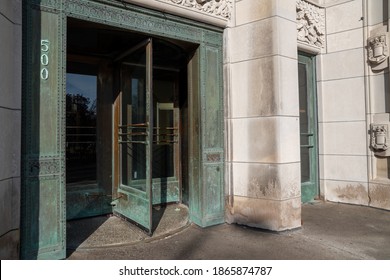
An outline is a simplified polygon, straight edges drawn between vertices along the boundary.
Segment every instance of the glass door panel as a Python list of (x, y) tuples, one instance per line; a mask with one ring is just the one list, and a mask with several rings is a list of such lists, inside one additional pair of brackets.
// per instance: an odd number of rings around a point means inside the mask
[[(151, 233), (152, 227), (153, 205), (180, 201), (181, 174), (180, 155), (180, 111), (179, 82), (180, 72), (179, 67), (183, 54), (169, 43), (150, 38), (137, 44), (119, 56), (116, 60), (120, 65), (120, 91), (116, 108), (117, 112), (118, 166), (118, 197), (115, 212), (139, 224)], [(158, 219), (154, 222), (157, 226)]]
[(117, 124), (117, 128), (119, 151), (119, 173), (118, 202), (115, 208), (115, 212), (137, 223), (144, 228), (151, 234), (152, 230), (152, 166), (151, 162), (152, 150), (153, 124), (152, 107), (153, 107), (152, 92), (152, 42), (148, 39), (126, 52), (126, 56), (121, 57), (121, 91), (119, 97), (119, 124)]
[(155, 127), (154, 128), (153, 151), (153, 204), (162, 204), (180, 201), (181, 174), (180, 165), (180, 126), (179, 122), (180, 116), (179, 101), (178, 70), (165, 62), (158, 56), (165, 53), (164, 49), (161, 51), (161, 44), (155, 44), (154, 49), (157, 50), (154, 55), (154, 60), (160, 64), (154, 66), (154, 79), (153, 83), (154, 95), (154, 102), (153, 111)]
[[(103, 133), (103, 131), (98, 129), (102, 116), (102, 112), (98, 110), (97, 99), (98, 101), (97, 76), (85, 71), (83, 72), (68, 72), (66, 76), (66, 206), (66, 216), (67, 220), (82, 218), (105, 214), (111, 212), (109, 193), (98, 177), (100, 163), (99, 151), (104, 149), (103, 144), (97, 141), (99, 133)], [(70, 68), (77, 68), (73, 62), (68, 62)], [(80, 70), (84, 69), (85, 64), (77, 64)]]

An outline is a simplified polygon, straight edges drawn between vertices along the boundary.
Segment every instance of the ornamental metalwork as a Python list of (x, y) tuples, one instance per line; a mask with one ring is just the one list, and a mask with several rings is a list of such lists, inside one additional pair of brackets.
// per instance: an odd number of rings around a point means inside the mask
[(325, 11), (324, 9), (302, 0), (298, 0), (296, 8), (297, 16), (296, 15), (297, 23), (297, 37), (298, 41), (313, 46), (321, 48), (325, 46)]
[(222, 17), (226, 19), (230, 19), (233, 4), (233, 0), (164, 0), (184, 7), (193, 9), (210, 14), (216, 16)]

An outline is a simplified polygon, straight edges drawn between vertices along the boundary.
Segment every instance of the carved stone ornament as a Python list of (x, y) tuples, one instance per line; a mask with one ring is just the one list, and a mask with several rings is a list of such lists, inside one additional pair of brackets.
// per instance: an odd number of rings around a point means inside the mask
[(222, 17), (226, 19), (230, 19), (233, 4), (233, 0), (164, 0), (178, 5), (180, 5), (189, 8), (190, 8), (217, 16)]
[(297, 0), (297, 5), (296, 9), (297, 15), (297, 25), (298, 41), (304, 43), (320, 48), (324, 47), (325, 41), (325, 10), (312, 4), (302, 0)]
[(380, 67), (378, 66), (384, 62), (385, 62), (389, 55), (388, 44), (388, 39), (386, 34), (382, 34), (368, 38), (368, 59), (372, 66), (373, 70), (381, 70), (386, 67), (388, 66), (384, 64), (384, 67)]
[(386, 124), (371, 124), (371, 132), (370, 130), (371, 138), (371, 146), (374, 151), (376, 155), (384, 156), (383, 151), (386, 151), (388, 148), (388, 139), (387, 141), (388, 135), (388, 125)]

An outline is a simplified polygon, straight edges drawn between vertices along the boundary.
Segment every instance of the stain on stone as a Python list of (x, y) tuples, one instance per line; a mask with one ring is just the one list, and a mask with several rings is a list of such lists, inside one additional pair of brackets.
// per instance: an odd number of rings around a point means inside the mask
[(360, 184), (355, 185), (351, 184), (348, 184), (344, 186), (338, 186), (336, 190), (335, 188), (336, 195), (340, 202), (365, 204), (364, 205), (368, 204), (368, 193), (364, 185)]
[(252, 177), (249, 182), (249, 192), (252, 196), (257, 198), (266, 197), (276, 197), (277, 195), (277, 191), (279, 187), (279, 182), (277, 179)]
[(370, 184), (369, 194), (370, 196), (370, 206), (390, 210), (390, 185), (382, 184)]

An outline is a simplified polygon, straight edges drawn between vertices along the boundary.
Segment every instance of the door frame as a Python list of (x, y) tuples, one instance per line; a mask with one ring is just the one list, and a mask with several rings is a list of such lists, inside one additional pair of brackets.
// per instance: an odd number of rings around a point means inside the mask
[(60, 0), (25, 0), (23, 4), (23, 40), (22, 155), (22, 171), (21, 194), (22, 198), (21, 219), (21, 259), (61, 259), (66, 257), (65, 156), (65, 86), (66, 64), (66, 34), (68, 17), (112, 26), (153, 36), (157, 36), (190, 42), (199, 45), (188, 63), (188, 76), (189, 122), (189, 146), (188, 150), (189, 166), (189, 220), (203, 227), (224, 222), (224, 132), (222, 56), (223, 29), (129, 4), (124, 7), (119, 1), (107, 0), (92, 1)]
[(307, 102), (309, 114), (309, 134), (313, 134), (309, 138), (308, 146), (312, 146), (309, 157), (310, 163), (310, 181), (306, 182), (301, 182), (301, 201), (304, 203), (309, 202), (313, 200), (318, 198), (319, 194), (319, 170), (318, 147), (318, 118), (317, 101), (316, 78), (316, 56), (301, 52), (298, 52), (298, 64), (302, 64), (305, 65), (306, 71), (307, 95)]

